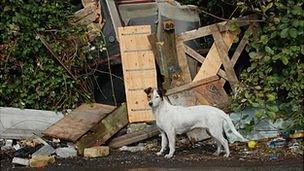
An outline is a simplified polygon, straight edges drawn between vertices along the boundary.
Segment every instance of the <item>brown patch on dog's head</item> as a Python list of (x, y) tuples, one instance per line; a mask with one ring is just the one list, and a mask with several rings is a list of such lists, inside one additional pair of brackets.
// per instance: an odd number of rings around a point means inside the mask
[[(154, 93), (153, 95), (154, 88), (150, 87), (146, 88), (144, 91), (147, 95), (148, 101), (150, 101), (153, 97)], [(166, 90), (162, 89), (156, 89), (156, 91), (160, 98), (163, 100), (163, 98), (166, 92)]]
[(147, 95), (148, 100), (150, 100), (152, 98), (153, 92), (153, 88), (151, 87), (147, 87), (149, 88), (144, 89), (144, 91)]

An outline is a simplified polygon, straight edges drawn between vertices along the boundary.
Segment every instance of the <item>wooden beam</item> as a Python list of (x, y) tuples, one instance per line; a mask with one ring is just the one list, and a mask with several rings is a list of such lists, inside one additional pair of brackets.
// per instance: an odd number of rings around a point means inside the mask
[(182, 71), (181, 70), (178, 59), (176, 47), (175, 36), (175, 28), (174, 24), (172, 20), (168, 20), (168, 21), (163, 22), (163, 37), (164, 43), (161, 49), (163, 53), (163, 58), (162, 60), (163, 64), (162, 66), (166, 69), (164, 77), (163, 88), (167, 89), (171, 88), (172, 84), (173, 79), (183, 79), (180, 77), (177, 78), (173, 76), (176, 75), (180, 75)]
[(113, 26), (116, 36), (117, 40), (119, 41), (118, 31), (117, 31), (119, 26), (120, 27), (122, 26), (118, 11), (114, 0), (106, 0), (106, 4), (109, 11)]
[(190, 83), (182, 86), (171, 89), (168, 90), (166, 94), (167, 96), (178, 93), (179, 92), (180, 92), (194, 88), (206, 83), (214, 81), (219, 79), (219, 77), (215, 75), (215, 76), (210, 77), (200, 80), (193, 82)]
[(231, 59), (232, 66), (234, 66), (239, 58), (243, 50), (247, 44), (248, 42), (248, 37), (247, 39), (246, 35), (244, 35), (238, 46), (233, 55)]
[(76, 146), (77, 149), (80, 154), (83, 154), (84, 149), (89, 147), (98, 146), (103, 144), (122, 128), (126, 126), (128, 123), (127, 109), (126, 104), (123, 104), (123, 105), (117, 108), (111, 113), (103, 119), (98, 123), (83, 136), (77, 141)]
[(205, 59), (205, 57), (204, 57), (200, 54), (188, 46), (189, 45), (184, 44), (185, 49), (185, 53), (186, 53), (190, 56), (196, 60), (201, 63), (203, 63), (203, 62)]
[(223, 64), (224, 68), (225, 69), (228, 80), (233, 91), (235, 91), (235, 85), (238, 81), (237, 77), (234, 70), (233, 66), (229, 58), (227, 50), (228, 48), (224, 41), (224, 40), (218, 28), (219, 27), (215, 27), (211, 30), (213, 30), (213, 35), (217, 50), (218, 50), (220, 59)]
[[(196, 60), (201, 63), (203, 63), (205, 59), (205, 57), (204, 57), (194, 50), (188, 46), (189, 45), (184, 44), (185, 48), (185, 53), (186, 53), (190, 56)], [(228, 80), (226, 76), (225, 70), (224, 72), (222, 69), (219, 69), (218, 75), (220, 76), (226, 80)]]
[(122, 136), (115, 138), (109, 142), (108, 146), (111, 148), (117, 148), (134, 143), (150, 138), (155, 136), (159, 134), (160, 133), (158, 128), (155, 126), (153, 126), (153, 127), (145, 129), (142, 130), (137, 132), (126, 134)]
[[(193, 30), (182, 33), (176, 36), (178, 41), (187, 41), (202, 37), (207, 36), (212, 34), (212, 28), (217, 27), (218, 27), (220, 32), (227, 31), (229, 30), (230, 24), (231, 21), (225, 21), (223, 22), (222, 22), (206, 26)], [(249, 15), (245, 17), (239, 18), (235, 21), (240, 27), (243, 26), (248, 25), (251, 23)]]

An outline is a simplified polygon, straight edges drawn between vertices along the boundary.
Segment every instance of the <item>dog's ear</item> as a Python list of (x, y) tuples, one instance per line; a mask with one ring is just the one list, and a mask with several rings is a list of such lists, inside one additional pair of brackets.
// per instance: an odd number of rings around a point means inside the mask
[(147, 87), (149, 88), (144, 89), (144, 91), (148, 96), (152, 91), (152, 87)]

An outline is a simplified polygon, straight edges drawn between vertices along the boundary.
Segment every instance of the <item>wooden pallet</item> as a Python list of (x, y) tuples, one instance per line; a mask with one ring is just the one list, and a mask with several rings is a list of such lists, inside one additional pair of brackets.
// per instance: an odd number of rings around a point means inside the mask
[(150, 87), (157, 88), (157, 78), (156, 73), (155, 58), (148, 37), (151, 33), (151, 26), (145, 25), (143, 26), (137, 26), (119, 27), (118, 32), (120, 43), (121, 59), (123, 68), (125, 89), (126, 95), (128, 114), (129, 122), (139, 122), (150, 121), (154, 120), (151, 108), (148, 105), (146, 94), (144, 93), (144, 89)]

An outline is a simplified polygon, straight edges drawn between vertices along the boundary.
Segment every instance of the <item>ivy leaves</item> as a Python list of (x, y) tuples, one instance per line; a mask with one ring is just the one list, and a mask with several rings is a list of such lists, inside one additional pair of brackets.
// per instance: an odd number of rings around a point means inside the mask
[(290, 127), (296, 128), (304, 128), (304, 116), (303, 118), (304, 104), (304, 54), (304, 19), (303, 21), (304, 14), (302, 8), (304, 2), (296, 1), (286, 1), (278, 0), (262, 6), (256, 4), (256, 8), (261, 8), (261, 15), (266, 16), (266, 22), (260, 24), (260, 28), (256, 30), (250, 38), (250, 45), (247, 49), (249, 52), (251, 66), (241, 74), (241, 81), (238, 94), (232, 98), (234, 102), (231, 106), (235, 109), (240, 109), (246, 106), (257, 108), (258, 110), (255, 114), (257, 118), (262, 118), (279, 119), (277, 118), (293, 119), (294, 123)]
[[(65, 41), (74, 36), (77, 37), (83, 31), (82, 29), (68, 24), (69, 19), (73, 13), (72, 7), (67, 3), (57, 0), (49, 2), (31, 0), (26, 2), (20, 1), (7, 1), (3, 0), (1, 5), (4, 10), (0, 12), (0, 16), (1, 20), (0, 25), (0, 44), (6, 47), (0, 51), (4, 57), (0, 62), (0, 106), (11, 106), (24, 108), (28, 108), (52, 110), (61, 110), (69, 108), (74, 108), (81, 101), (88, 98), (88, 93), (79, 90), (79, 81), (73, 79), (57, 64), (53, 61), (51, 56), (38, 38), (36, 37), (37, 33), (43, 34), (50, 43), (56, 52), (60, 54), (64, 49), (64, 43), (61, 42), (62, 38)], [(84, 63), (81, 60), (77, 60), (78, 63)]]

